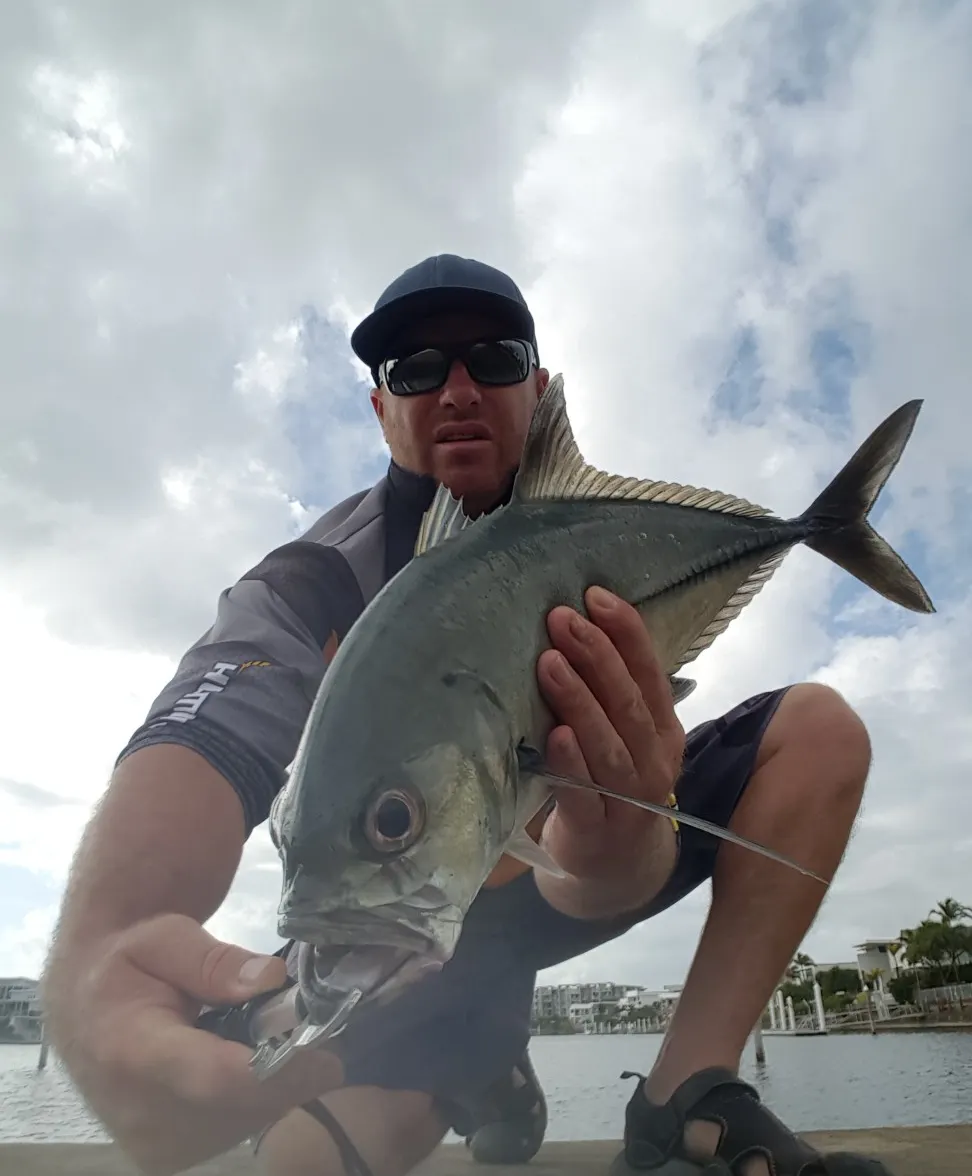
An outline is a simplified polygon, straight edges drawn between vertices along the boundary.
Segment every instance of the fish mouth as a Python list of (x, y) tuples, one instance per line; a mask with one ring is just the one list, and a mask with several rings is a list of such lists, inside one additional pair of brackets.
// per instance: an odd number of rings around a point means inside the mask
[(324, 947), (301, 943), (298, 952), (297, 981), (311, 1021), (324, 1025), (351, 1000), (356, 1004), (385, 1004), (425, 976), (440, 970), (445, 960), (436, 951), (420, 952), (405, 948), (343, 945)]
[(312, 1023), (327, 1024), (336, 1011), (353, 999), (356, 1004), (386, 1003), (407, 987), (441, 968), (453, 952), (460, 924), (457, 910), (445, 905), (436, 911), (397, 911), (395, 907), (380, 915), (370, 910), (298, 915), (280, 921), (278, 933), (299, 943), (296, 978)]

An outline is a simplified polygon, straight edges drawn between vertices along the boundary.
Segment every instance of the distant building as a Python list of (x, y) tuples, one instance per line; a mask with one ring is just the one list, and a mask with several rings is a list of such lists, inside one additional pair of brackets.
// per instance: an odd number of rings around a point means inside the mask
[(863, 984), (869, 974), (877, 972), (877, 987), (883, 994), (885, 991), (885, 982), (900, 973), (900, 967), (890, 949), (900, 943), (900, 939), (871, 939), (856, 945), (857, 959), (857, 969)]
[(792, 974), (797, 978), (798, 982), (805, 982), (810, 981), (834, 969), (846, 970), (854, 972), (859, 970), (857, 960), (853, 961), (823, 962), (815, 962), (811, 965), (801, 965), (793, 964), (791, 968)]
[(582, 1020), (584, 1025), (592, 1024), (595, 1016), (607, 1016), (622, 1007), (622, 1002), (643, 990), (637, 987), (609, 982), (593, 982), (584, 984), (540, 985), (535, 987), (532, 1008), (532, 1020), (535, 1025), (542, 1021), (569, 1020), (578, 1027)]
[(24, 977), (0, 978), (0, 1040), (34, 1042), (41, 1038), (41, 1013), (38, 982)]
[(649, 1007), (657, 1001), (658, 993), (640, 988), (625, 989), (624, 995), (618, 1000), (617, 1005), (619, 1011), (632, 1011)]
[(595, 1024), (596, 1010), (597, 1006), (592, 1002), (584, 1002), (571, 1005), (568, 1012), (569, 1019), (574, 1028), (584, 1032), (592, 1030)]

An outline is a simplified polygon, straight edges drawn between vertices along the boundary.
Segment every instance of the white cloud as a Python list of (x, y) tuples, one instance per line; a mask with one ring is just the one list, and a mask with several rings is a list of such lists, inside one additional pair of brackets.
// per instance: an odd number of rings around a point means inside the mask
[[(719, 712), (747, 694), (810, 675), (836, 684), (864, 713), (876, 746), (868, 803), (838, 883), (806, 945), (813, 955), (842, 959), (859, 938), (913, 922), (947, 891), (971, 901), (965, 800), (971, 741), (965, 712), (972, 613), (966, 590), (968, 528), (958, 498), (970, 474), (963, 384), (972, 359), (967, 321), (972, 267), (969, 8), (954, 4), (765, 4), (752, 0), (652, 4), (498, 3), (476, 11), (433, 0), (407, 8), (211, 2), (131, 16), (119, 2), (82, 10), (42, 5), (0, 17), (0, 101), (5, 184), (0, 220), (0, 585), (1, 711), (9, 720), (0, 749), (5, 828), (0, 859), (62, 882), (71, 847), (116, 755), (180, 653), (208, 624), (217, 593), (309, 516), (359, 485), (384, 451), (339, 334), (401, 268), (436, 250), (474, 254), (512, 269), (536, 306), (543, 360), (563, 372), (578, 435), (590, 459), (619, 471), (719, 485), (787, 514), (801, 511), (869, 429), (902, 400), (925, 395), (925, 411), (886, 497), (881, 532), (920, 551), (942, 613), (917, 619), (846, 587), (846, 576), (812, 553), (797, 550), (739, 622), (696, 665), (701, 687), (683, 709), (687, 724)], [(556, 972), (662, 983), (681, 979), (706, 910), (705, 889), (646, 927)], [(275, 945), (276, 856), (259, 830), (215, 928), (254, 947)], [(40, 960), (36, 926), (0, 928), (0, 971)], [(854, 360), (821, 379), (843, 342)], [(67, 797), (74, 805), (46, 806), (33, 788)], [(313, 360), (300, 346), (315, 311)]]

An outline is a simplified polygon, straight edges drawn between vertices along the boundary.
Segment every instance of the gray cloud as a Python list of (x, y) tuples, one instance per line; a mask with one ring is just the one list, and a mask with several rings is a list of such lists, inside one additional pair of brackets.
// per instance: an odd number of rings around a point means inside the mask
[(30, 808), (38, 809), (57, 808), (78, 803), (70, 798), (62, 796), (54, 792), (30, 783), (0, 777), (0, 790), (6, 793), (20, 803)]
[[(75, 8), (43, 4), (3, 15), (4, 69), (0, 101), (7, 214), (0, 223), (0, 347), (6, 362), (0, 407), (0, 542), (6, 574), (51, 612), (52, 623), (66, 637), (176, 651), (206, 622), (217, 592), (289, 532), (291, 509), (284, 486), (299, 479), (299, 455), (261, 399), (241, 395), (235, 368), (310, 301), (326, 312), (339, 299), (361, 311), (400, 267), (438, 249), (474, 250), (511, 265), (519, 249), (511, 190), (525, 151), (571, 83), (573, 50), (591, 17), (580, 2), (493, 5), (487, 14), (434, 0), (415, 5), (233, 4), (213, 2), (154, 9), (107, 2)], [(197, 506), (181, 516), (164, 492), (163, 477), (188, 468), (202, 474)]]

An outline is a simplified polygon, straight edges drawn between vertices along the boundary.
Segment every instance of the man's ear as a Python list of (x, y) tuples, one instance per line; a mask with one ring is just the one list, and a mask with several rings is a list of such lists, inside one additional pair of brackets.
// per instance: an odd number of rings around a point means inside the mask
[(384, 421), (384, 413), (385, 407), (381, 387), (374, 387), (370, 394), (370, 400), (374, 411), (383, 427)]
[(548, 369), (544, 368), (537, 369), (536, 384), (537, 400), (541, 396), (549, 383), (550, 375)]

